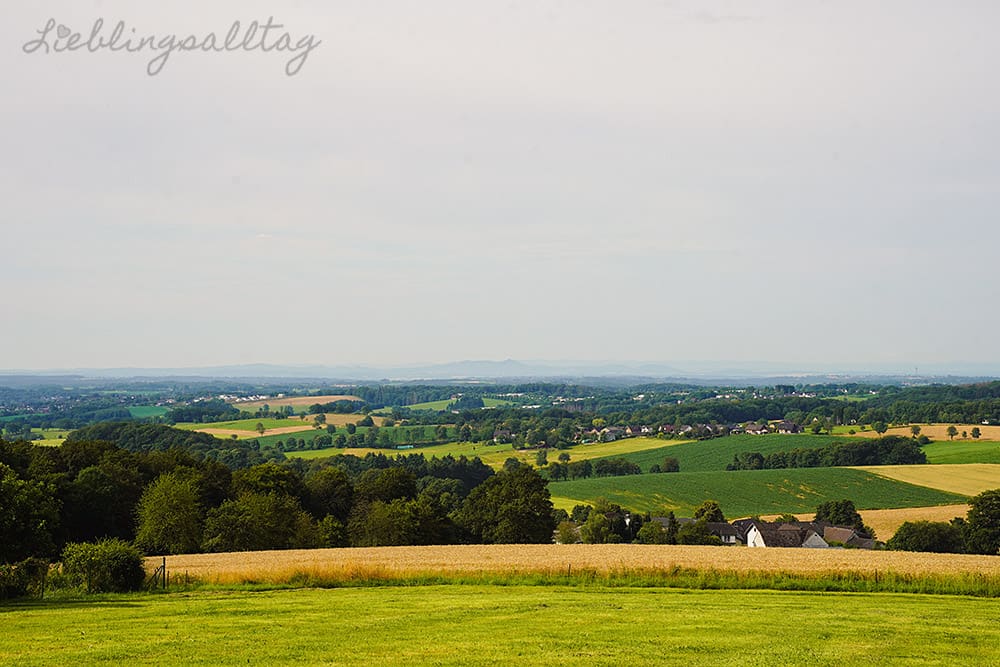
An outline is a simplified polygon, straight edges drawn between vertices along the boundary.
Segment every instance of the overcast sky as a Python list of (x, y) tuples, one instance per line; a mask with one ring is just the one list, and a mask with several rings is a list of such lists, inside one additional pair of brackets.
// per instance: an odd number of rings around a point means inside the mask
[[(18, 369), (266, 363), (387, 364), (471, 359), (680, 360), (788, 361), (812, 368), (844, 363), (913, 366), (957, 360), (998, 362), (997, 252), (1000, 245), (1000, 93), (998, 89), (1000, 2), (849, 1), (365, 0), (162, 2), (127, 0), (5, 1), (0, 33), (0, 239), (0, 368)], [(226, 35), (233, 22), (266, 21), (272, 15), (297, 42), (310, 34), (320, 41), (295, 76), (286, 76), (287, 52), (173, 52), (156, 77), (146, 73), (155, 52), (23, 52), (51, 17), (87, 38), (96, 19), (157, 36)]]

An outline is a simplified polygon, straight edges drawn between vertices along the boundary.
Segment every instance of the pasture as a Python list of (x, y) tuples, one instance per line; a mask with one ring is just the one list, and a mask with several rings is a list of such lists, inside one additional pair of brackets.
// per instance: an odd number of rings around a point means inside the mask
[[(1000, 660), (1000, 612), (995, 600), (955, 596), (757, 591), (680, 591), (672, 589), (496, 585), (431, 586), (207, 592), (120, 596), (74, 602), (32, 603), (0, 606), (5, 631), (0, 634), (0, 663), (30, 666), (105, 663), (137, 665), (202, 664), (474, 665), (683, 664), (800, 665), (806, 659), (814, 665), (919, 663), (985, 665)], [(776, 629), (789, 628), (776, 640)]]
[(933, 442), (922, 448), (928, 459), (929, 463), (953, 464), (972, 463), (987, 463), (1000, 464), (1000, 442), (976, 440), (957, 440), (953, 441)]
[(976, 495), (986, 490), (1000, 488), (1000, 464), (936, 464), (934, 465), (909, 465), (861, 467), (857, 468), (883, 477), (925, 487), (971, 496)]
[(32, 434), (40, 435), (41, 439), (31, 441), (32, 444), (44, 446), (60, 446), (70, 432), (70, 430), (64, 429), (49, 429), (33, 428), (31, 430)]
[(773, 470), (665, 473), (583, 479), (549, 483), (554, 505), (568, 510), (578, 503), (593, 503), (598, 497), (604, 497), (631, 510), (661, 513), (672, 510), (680, 516), (688, 516), (706, 499), (716, 499), (728, 518), (769, 514), (813, 512), (818, 505), (829, 500), (851, 499), (859, 509), (883, 509), (965, 503), (966, 496), (889, 479), (862, 470), (847, 468), (809, 468)]
[(169, 408), (161, 406), (147, 405), (145, 406), (130, 406), (128, 409), (132, 417), (136, 419), (146, 419), (154, 417), (161, 417), (169, 412)]
[[(450, 398), (435, 401), (431, 401), (400, 406), (399, 407), (416, 411), (442, 411), (447, 410), (449, 405), (455, 401)], [(500, 399), (483, 397), (484, 408), (491, 408), (503, 406), (513, 405), (513, 402), (505, 399)], [(391, 413), (393, 406), (388, 406), (377, 411), (383, 414)]]

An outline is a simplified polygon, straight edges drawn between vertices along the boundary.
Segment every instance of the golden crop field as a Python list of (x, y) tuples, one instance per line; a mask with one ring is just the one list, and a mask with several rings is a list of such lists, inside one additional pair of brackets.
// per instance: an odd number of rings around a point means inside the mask
[[(979, 427), (981, 434), (979, 440), (1000, 441), (1000, 426), (995, 425), (959, 424), (954, 424), (960, 435), (955, 436), (956, 440), (960, 439), (962, 431), (971, 432), (972, 428)], [(950, 441), (947, 431), (950, 424), (937, 424), (931, 425), (920, 424), (920, 435), (926, 435), (930, 438), (937, 441)], [(886, 434), (910, 437), (912, 433), (910, 426), (889, 428)], [(876, 437), (875, 431), (869, 430), (855, 432), (854, 437)]]
[(873, 466), (858, 468), (877, 475), (920, 486), (972, 496), (987, 490), (1000, 488), (1000, 464), (934, 464), (927, 465)]
[(292, 406), (293, 408), (308, 407), (315, 404), (323, 404), (342, 400), (357, 401), (362, 401), (359, 397), (351, 395), (324, 395), (320, 396), (295, 396), (279, 398), (274, 398), (257, 401), (245, 401), (230, 403), (238, 409), (250, 411), (258, 409), (267, 404), (272, 411), (277, 407)]
[[(256, 431), (239, 429), (202, 428), (195, 431), (209, 434), (223, 438), (230, 438), (233, 434), (240, 438), (253, 438), (259, 435)], [(270, 428), (265, 431), (263, 435), (277, 435), (291, 433), (296, 433), (315, 430), (311, 423), (307, 424), (299, 424), (292, 426), (277, 428)]]
[[(978, 574), (1000, 577), (1000, 558), (989, 556), (833, 549), (826, 550), (697, 546), (665, 546), (614, 544), (586, 545), (554, 545), (482, 545), (358, 548), (277, 551), (167, 556), (167, 568), (176, 576), (183, 574), (211, 583), (228, 584), (245, 582), (274, 583), (288, 581), (297, 575), (350, 579), (365, 577), (380, 578), (442, 574), (553, 574), (584, 571), (608, 572), (669, 570), (675, 568), (744, 572), (777, 572), (806, 575), (819, 575), (839, 572), (921, 574), (939, 575)], [(151, 569), (160, 563), (160, 558), (149, 558), (146, 566)]]
[[(901, 525), (907, 521), (920, 521), (947, 522), (956, 517), (965, 517), (970, 506), (963, 504), (925, 507), (873, 510), (863, 510), (859, 511), (865, 524), (874, 530), (878, 539), (884, 541), (892, 537)], [(799, 520), (810, 521), (815, 517), (813, 513), (795, 515)], [(772, 520), (779, 515), (770, 515), (761, 517), (766, 520)]]
[[(240, 438), (255, 438), (259, 435), (255, 428), (256, 422), (250, 419), (232, 425), (239, 427), (219, 428), (191, 428), (194, 430), (223, 438), (230, 438), (233, 434)], [(305, 415), (305, 420), (298, 417), (290, 417), (282, 421), (287, 422), (288, 426), (268, 428), (264, 431), (265, 436), (314, 431), (314, 415)], [(325, 413), (326, 424), (341, 428), (350, 423), (356, 423), (363, 419), (363, 415), (355, 414), (331, 413)], [(382, 426), (385, 421), (385, 417), (371, 416), (376, 426)]]

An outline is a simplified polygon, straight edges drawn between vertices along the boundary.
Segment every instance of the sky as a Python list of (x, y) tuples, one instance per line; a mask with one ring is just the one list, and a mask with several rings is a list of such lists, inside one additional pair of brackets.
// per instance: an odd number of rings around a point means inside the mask
[[(812, 369), (845, 364), (908, 368), (957, 361), (997, 364), (996, 254), (1000, 243), (1000, 92), (996, 85), (1000, 4), (993, 2), (758, 0), (518, 0), (472, 3), (460, 0), (215, 1), (7, 0), (0, 30), (0, 239), (0, 369), (203, 366), (233, 364), (406, 364), (476, 359), (782, 362)], [(289, 77), (289, 51), (172, 52), (154, 77), (146, 70), (158, 51), (53, 51), (59, 30), (47, 32), (46, 47), (26, 52), (50, 19), (86, 40), (98, 18), (108, 39), (118, 20), (138, 34), (224, 39), (234, 22), (266, 22), (271, 16), (296, 46), (311, 35), (318, 43)]]

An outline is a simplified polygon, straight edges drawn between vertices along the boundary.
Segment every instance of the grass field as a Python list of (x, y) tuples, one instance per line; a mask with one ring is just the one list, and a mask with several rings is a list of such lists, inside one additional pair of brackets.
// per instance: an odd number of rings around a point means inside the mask
[[(407, 409), (418, 411), (445, 411), (454, 400), (450, 398), (436, 401), (432, 401), (400, 406)], [(513, 405), (513, 402), (508, 400), (484, 397), (483, 399), (484, 407), (488, 408)], [(384, 414), (391, 413), (392, 407), (387, 407), (377, 411)]]
[(161, 406), (146, 405), (148, 406), (131, 406), (128, 409), (132, 417), (136, 419), (146, 419), (152, 417), (159, 417), (165, 415), (169, 410), (168, 408)]
[(434, 665), (622, 665), (626, 664), (739, 665), (943, 664), (991, 665), (1000, 660), (1000, 612), (995, 600), (964, 597), (762, 591), (684, 591), (653, 589), (468, 585), (286, 590), (119, 596), (93, 601), (20, 604), (0, 607), (5, 629), (0, 635), (0, 663), (22, 665), (74, 665), (98, 663), (149, 665), (174, 664), (231, 665), (241, 664)]
[(428, 411), (441, 411), (446, 409), (448, 405), (452, 403), (454, 399), (446, 399), (435, 401), (425, 402), (402, 406), (408, 409), (419, 411), (423, 410)]
[[(675, 441), (650, 438), (634, 438), (606, 444), (621, 446), (621, 451), (612, 451), (601, 457), (614, 458), (623, 458), (638, 464), (645, 472), (654, 464), (661, 464), (666, 456), (677, 457), (682, 472), (724, 471), (736, 453), (757, 452), (764, 454), (795, 449), (818, 448), (838, 442), (845, 442), (846, 438), (821, 435), (792, 435), (772, 434), (763, 436), (737, 435), (700, 441)], [(629, 450), (628, 443), (645, 441), (648, 445)]]
[(324, 404), (343, 400), (354, 401), (362, 401), (359, 397), (351, 395), (322, 395), (318, 396), (294, 396), (279, 398), (272, 398), (264, 400), (232, 402), (231, 404), (238, 409), (253, 412), (267, 404), (272, 411), (279, 407), (288, 406), (295, 408), (297, 412), (315, 404)]
[(937, 464), (935, 465), (912, 465), (865, 467), (858, 468), (880, 476), (917, 485), (970, 496), (976, 495), (986, 490), (1000, 488), (1000, 464)]
[(47, 429), (35, 428), (31, 430), (33, 434), (41, 435), (41, 439), (37, 440), (31, 440), (32, 444), (44, 446), (56, 446), (61, 445), (64, 440), (71, 431), (66, 429)]
[(966, 498), (961, 495), (887, 479), (862, 470), (846, 468), (810, 468), (805, 469), (720, 472), (685, 472), (585, 479), (550, 483), (549, 487), (555, 506), (567, 509), (580, 502), (592, 503), (596, 498), (604, 497), (632, 510), (656, 512), (675, 511), (681, 516), (689, 516), (695, 507), (707, 499), (717, 500), (726, 516), (732, 518), (761, 514), (812, 512), (821, 502), (850, 498), (859, 509), (882, 509), (964, 503)]
[(927, 456), (929, 463), (953, 464), (970, 463), (989, 463), (1000, 464), (1000, 442), (993, 441), (957, 440), (952, 442), (948, 441), (931, 443), (922, 448)]

